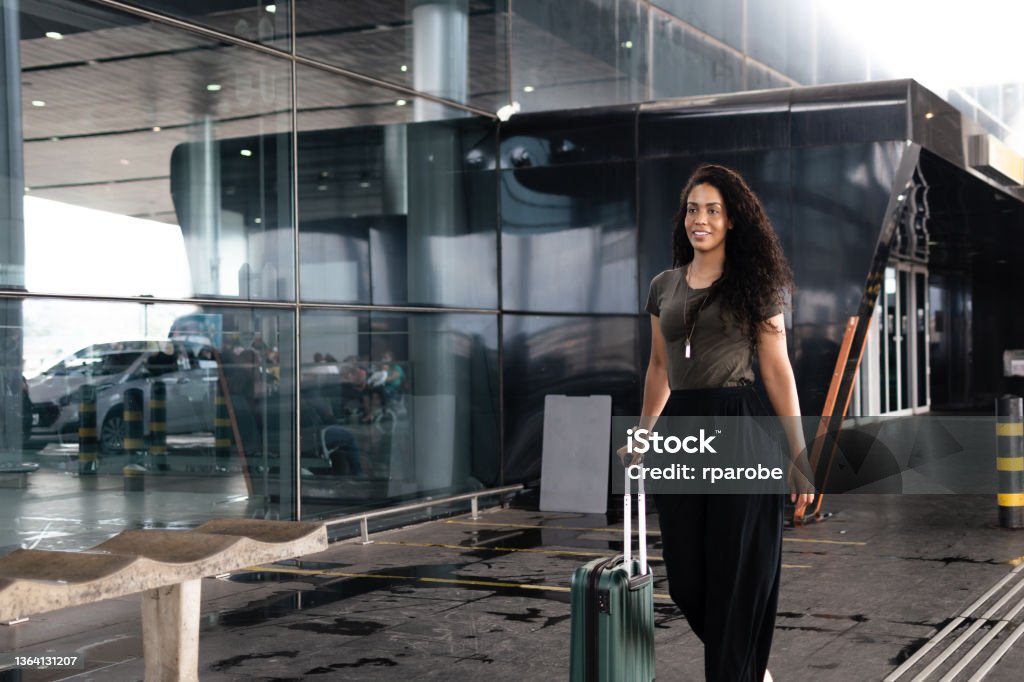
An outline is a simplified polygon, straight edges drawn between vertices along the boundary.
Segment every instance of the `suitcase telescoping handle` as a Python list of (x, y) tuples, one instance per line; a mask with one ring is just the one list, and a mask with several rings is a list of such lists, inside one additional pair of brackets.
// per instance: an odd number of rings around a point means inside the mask
[[(624, 561), (628, 576), (633, 578), (632, 567), (632, 542), (631, 483), (629, 473), (629, 467), (625, 467), (624, 508), (624, 536), (623, 547)], [(637, 480), (638, 486), (637, 498), (638, 502), (638, 537), (639, 559), (641, 575), (646, 575), (649, 571), (647, 556), (646, 515), (645, 502), (644, 479), (641, 475)]]

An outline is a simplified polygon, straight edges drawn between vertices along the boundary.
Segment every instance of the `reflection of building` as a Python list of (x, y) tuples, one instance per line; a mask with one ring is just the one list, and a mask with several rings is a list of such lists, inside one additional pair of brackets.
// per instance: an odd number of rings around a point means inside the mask
[[(851, 410), (867, 414), (986, 405), (992, 396), (1016, 387), (1001, 375), (1002, 350), (1024, 346), (1024, 329), (1001, 309), (1015, 285), (1021, 178), (995, 154), (1019, 110), (1020, 87), (994, 99), (986, 88), (941, 93), (961, 109), (907, 79), (839, 87), (833, 84), (912, 74), (882, 71), (818, 14), (814, 0), (741, 0), (728, 4), (626, 0), (516, 1), (468, 0), (373, 2), (220, 3), (196, 14), (190, 3), (139, 2), (134, 10), (98, 0), (5, 1), (5, 145), (0, 150), (10, 178), (3, 225), (4, 433), (20, 435), (20, 358), (54, 335), (89, 337), (64, 350), (121, 339), (187, 334), (206, 337), (216, 352), (202, 369), (219, 369), (231, 406), (224, 432), (177, 435), (171, 440), (170, 473), (194, 477), (201, 494), (239, 493), (285, 517), (330, 514), (417, 496), (537, 478), (544, 394), (611, 393), (619, 415), (637, 411), (648, 324), (638, 314), (650, 277), (668, 264), (668, 225), (684, 175), (701, 159), (731, 163), (750, 177), (781, 234), (798, 276), (791, 335), (805, 412), (821, 409), (847, 318), (860, 312), (867, 351)], [(321, 402), (352, 432), (363, 459), (358, 482), (323, 469), (323, 445), (298, 441), (307, 422), (295, 416)], [(59, 203), (76, 231), (44, 221), (22, 226), (22, 195)], [(368, 377), (391, 359), (403, 369), (393, 395), (373, 397)], [(157, 265), (186, 254), (188, 270), (175, 280), (156, 275)], [(131, 220), (118, 225), (165, 240), (129, 239), (103, 222), (110, 213)], [(183, 501), (164, 521), (201, 517), (208, 512)], [(309, 372), (317, 354), (333, 357), (338, 371)], [(503, 123), (493, 113), (516, 102), (524, 112)], [(50, 273), (45, 290), (31, 284), (41, 268)]]

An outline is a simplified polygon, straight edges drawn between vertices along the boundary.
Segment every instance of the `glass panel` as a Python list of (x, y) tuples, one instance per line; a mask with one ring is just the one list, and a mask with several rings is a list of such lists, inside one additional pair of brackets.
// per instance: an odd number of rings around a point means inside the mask
[[(298, 156), (301, 275), (301, 297), (307, 301), (389, 304), (421, 304), (497, 308), (497, 216), (495, 174), (496, 141), (494, 124), (423, 100), (400, 100), (393, 92), (365, 85), (311, 68), (299, 69), (299, 125)], [(424, 117), (450, 119), (414, 123)]]
[(503, 318), (504, 351), (503, 355), (505, 434), (504, 478), (506, 483), (537, 480), (540, 476), (545, 396), (550, 394), (583, 396), (592, 395), (612, 395), (614, 414), (636, 414), (641, 406), (642, 385), (637, 352), (637, 325), (650, 328), (649, 319), (636, 317), (534, 316), (507, 314)]
[(489, 111), (495, 111), (508, 103), (506, 44), (507, 0), (435, 0), (431, 1), (383, 0), (342, 5), (333, 0), (297, 0), (296, 5), (296, 52), (300, 55), (319, 60), (457, 102), (470, 104)]
[(294, 513), (293, 399), (295, 318), (291, 311), (156, 304), (31, 299), (1, 303), (6, 340), (2, 379), (16, 389), (4, 391), (4, 451), (18, 453), (14, 460), (37, 469), (30, 478), (31, 495), (19, 497), (0, 525), (0, 552), (29, 542), (40, 548), (83, 549), (127, 527), (187, 527), (212, 517), (290, 518)]
[(290, 68), (287, 62), (104, 10), (102, 23), (56, 9), (68, 5), (42, 2), (31, 5), (38, 14), (22, 19), (33, 25), (52, 13), (80, 29), (57, 40), (29, 33), (21, 40), (25, 191), (26, 286), (32, 291), (114, 296), (215, 297), (279, 300), (293, 298), (293, 241), (290, 192)]
[(652, 98), (659, 99), (701, 94), (734, 92), (742, 89), (742, 59), (737, 55), (707, 41), (683, 24), (662, 15), (656, 15), (653, 22), (652, 43)]
[(505, 309), (527, 311), (636, 313), (636, 239), (635, 164), (631, 162), (594, 164), (576, 164), (554, 167), (529, 167), (502, 171), (501, 196), (503, 305)]
[(818, 13), (817, 24), (815, 53), (816, 59), (816, 67), (813, 84), (825, 84), (855, 82), (871, 80), (867, 50), (857, 35), (850, 32), (847, 27), (827, 13)]
[(523, 112), (642, 101), (647, 99), (647, 4), (631, 0), (591, 0), (587, 2), (551, 2), (544, 0), (516, 0), (512, 4), (512, 78), (511, 99), (520, 102)]
[(884, 412), (892, 412), (899, 409), (900, 354), (899, 313), (897, 301), (898, 287), (896, 272), (894, 268), (886, 268), (884, 284), (884, 310), (886, 333), (886, 363), (885, 372), (887, 387), (887, 398)]
[(205, 0), (201, 3), (185, 0), (128, 0), (129, 3), (143, 8), (160, 12), (249, 40), (272, 46), (286, 51), (290, 50), (290, 2), (286, 0)]
[(744, 0), (720, 0), (716, 2), (708, 2), (704, 0), (652, 0), (652, 4), (679, 18), (706, 33), (740, 50), (744, 49), (743, 42)]
[(900, 400), (899, 405), (900, 409), (906, 409), (911, 406), (911, 398), (910, 394), (913, 378), (910, 353), (913, 330), (914, 315), (910, 297), (910, 273), (901, 269), (898, 273), (898, 325), (900, 362), (899, 367)]
[(489, 315), (313, 311), (302, 315), (302, 398), (301, 402), (302, 508), (304, 518), (387, 505), (403, 499), (432, 494), (453, 494), (499, 484), (497, 317)]
[(792, 87), (793, 83), (777, 75), (776, 73), (758, 65), (752, 61), (748, 61), (746, 75), (747, 73), (746, 90), (757, 90), (774, 89)]
[(813, 83), (813, 48), (815, 17), (814, 0), (747, 0), (747, 51), (750, 57), (767, 65), (803, 84)]
[(928, 356), (927, 329), (928, 319), (926, 305), (928, 288), (927, 283), (927, 273), (917, 272), (914, 276), (915, 308), (916, 365), (915, 372), (917, 383), (917, 394), (916, 407), (928, 406)]

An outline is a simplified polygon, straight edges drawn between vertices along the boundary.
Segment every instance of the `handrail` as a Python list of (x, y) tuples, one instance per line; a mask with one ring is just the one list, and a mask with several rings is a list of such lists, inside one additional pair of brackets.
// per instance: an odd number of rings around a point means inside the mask
[(359, 522), (362, 545), (372, 543), (368, 536), (368, 520), (415, 510), (437, 506), (467, 500), (471, 500), (471, 518), (475, 519), (479, 518), (478, 498), (505, 494), (519, 491), (525, 489), (521, 483), (502, 487), (488, 489), (436, 499), (428, 498), (422, 501), (403, 505), (396, 507), (349, 515), (329, 520), (323, 524), (328, 528), (335, 526)]

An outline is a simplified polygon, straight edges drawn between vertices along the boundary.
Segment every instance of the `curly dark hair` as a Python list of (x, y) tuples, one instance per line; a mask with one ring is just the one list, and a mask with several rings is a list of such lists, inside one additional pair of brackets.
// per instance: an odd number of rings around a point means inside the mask
[(673, 245), (673, 268), (689, 264), (694, 259), (694, 250), (688, 239), (684, 225), (688, 197), (695, 186), (707, 184), (717, 189), (723, 198), (725, 214), (732, 226), (726, 237), (726, 256), (723, 275), (715, 284), (711, 294), (720, 298), (723, 312), (727, 310), (741, 326), (745, 327), (752, 346), (756, 345), (758, 332), (772, 329), (760, 319), (762, 310), (784, 304), (786, 291), (793, 288), (793, 275), (778, 238), (760, 201), (737, 171), (720, 165), (702, 164), (692, 174), (681, 192), (679, 209), (674, 218)]

